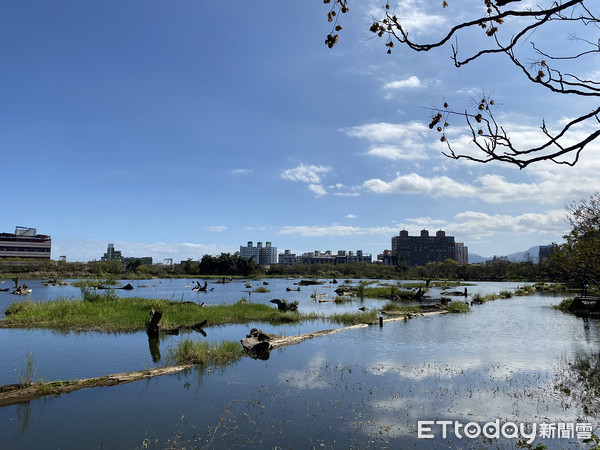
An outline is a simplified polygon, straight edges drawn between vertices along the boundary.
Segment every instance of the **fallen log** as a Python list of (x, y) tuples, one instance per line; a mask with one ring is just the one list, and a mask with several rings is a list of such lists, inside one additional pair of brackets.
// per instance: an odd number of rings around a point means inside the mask
[[(17, 384), (0, 386), (0, 407), (27, 402), (48, 395), (57, 395), (76, 391), (81, 389), (116, 385), (133, 382), (158, 376), (177, 373), (192, 368), (192, 364), (157, 368), (134, 372), (119, 373), (95, 378), (65, 381), (42, 382), (27, 384)], [(267, 358), (272, 349), (298, 344), (306, 340), (347, 330), (367, 327), (371, 324), (360, 324), (336, 329), (323, 330), (294, 336), (284, 337), (265, 333), (258, 329), (253, 333), (253, 329), (248, 337), (241, 340), (242, 345), (247, 351), (250, 356), (257, 357), (253, 349), (253, 342), (259, 343), (264, 342), (261, 346), (267, 348), (266, 353)], [(430, 312), (411, 314), (410, 317), (427, 316), (446, 313), (447, 311)], [(381, 322), (390, 322), (407, 319), (404, 313), (397, 312), (403, 316), (385, 319)], [(255, 342), (250, 338), (256, 338)]]
[(190, 364), (180, 366), (164, 367), (134, 372), (129, 372), (109, 375), (101, 377), (77, 380), (48, 382), (41, 382), (23, 385), (21, 384), (0, 386), (0, 407), (27, 402), (46, 395), (58, 395), (73, 392), (81, 389), (107, 386), (111, 386), (128, 383), (157, 376), (171, 374), (183, 371), (192, 367)]

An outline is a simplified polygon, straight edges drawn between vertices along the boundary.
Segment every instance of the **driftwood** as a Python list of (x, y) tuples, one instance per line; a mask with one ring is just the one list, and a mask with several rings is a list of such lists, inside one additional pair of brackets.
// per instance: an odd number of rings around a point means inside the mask
[(179, 335), (180, 330), (191, 330), (196, 331), (200, 333), (204, 336), (207, 336), (206, 332), (202, 329), (207, 325), (207, 320), (204, 320), (195, 324), (187, 326), (180, 326), (176, 328), (169, 329), (165, 329), (161, 328), (160, 320), (162, 319), (163, 314), (162, 310), (158, 309), (156, 310), (152, 309), (150, 312), (150, 321), (147, 326), (146, 332), (149, 337), (158, 337), (160, 333), (172, 335)]
[(278, 299), (274, 299), (269, 302), (272, 303), (277, 304), (278, 310), (285, 311), (297, 311), (298, 307), (298, 302), (291, 302), (289, 303), (285, 300)]
[(213, 289), (215, 288), (208, 289), (208, 284), (205, 280), (204, 285), (202, 287), (199, 281), (196, 281), (197, 284), (198, 285), (193, 288), (192, 287), (192, 291), (199, 292), (207, 292), (215, 290)]
[(27, 284), (23, 284), (23, 285), (18, 286), (13, 290), (12, 294), (17, 295), (24, 295), (32, 292), (32, 289), (29, 289)]
[(100, 284), (93, 286), (95, 289), (100, 290), (107, 290), (112, 289), (117, 290), (132, 290), (135, 288), (129, 283), (126, 285), (121, 287), (117, 287), (105, 286), (101, 284)]
[(183, 371), (192, 367), (190, 364), (180, 366), (164, 367), (134, 372), (119, 373), (101, 377), (77, 380), (49, 382), (42, 382), (23, 385), (21, 384), (0, 386), (0, 407), (27, 402), (46, 395), (58, 395), (75, 391), (86, 388), (109, 386), (133, 382), (157, 376), (171, 374)]
[(302, 280), (298, 282), (299, 287), (300, 286), (319, 285), (324, 284), (324, 282), (315, 280)]

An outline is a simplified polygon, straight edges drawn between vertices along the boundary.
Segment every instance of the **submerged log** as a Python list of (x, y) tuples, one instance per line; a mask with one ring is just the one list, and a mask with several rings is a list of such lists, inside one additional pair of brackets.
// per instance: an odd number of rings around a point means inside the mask
[(120, 384), (128, 383), (157, 376), (176, 373), (191, 368), (191, 365), (182, 365), (180, 366), (164, 367), (134, 372), (119, 373), (101, 377), (77, 380), (49, 382), (41, 382), (23, 385), (20, 384), (0, 386), (0, 407), (26, 402), (47, 395), (58, 395), (75, 391), (86, 388), (106, 386), (112, 386)]

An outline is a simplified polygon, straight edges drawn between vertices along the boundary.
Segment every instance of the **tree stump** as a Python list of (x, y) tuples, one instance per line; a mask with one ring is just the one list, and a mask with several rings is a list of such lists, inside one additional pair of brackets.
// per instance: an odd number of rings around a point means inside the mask
[(156, 310), (152, 309), (150, 312), (150, 321), (147, 327), (147, 332), (148, 336), (158, 336), (160, 329), (160, 321), (162, 317), (163, 313), (161, 309)]

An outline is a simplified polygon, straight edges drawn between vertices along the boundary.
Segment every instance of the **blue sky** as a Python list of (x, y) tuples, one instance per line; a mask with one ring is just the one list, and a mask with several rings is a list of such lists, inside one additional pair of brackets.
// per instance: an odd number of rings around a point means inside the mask
[[(417, 235), (421, 229), (442, 229), (482, 256), (504, 255), (560, 240), (566, 230), (565, 205), (597, 191), (600, 160), (598, 144), (590, 145), (576, 168), (543, 163), (522, 170), (499, 164), (482, 165), (444, 158), (438, 135), (428, 129), (429, 107), (447, 102), (462, 111), (481, 90), (492, 94), (498, 107), (497, 114), (515, 142), (526, 144), (536, 141), (542, 116), (551, 127), (592, 109), (592, 103), (550, 94), (524, 80), (504, 58), (485, 58), (458, 70), (451, 64), (449, 47), (420, 55), (398, 47), (388, 56), (382, 39), (373, 39), (369, 29), (372, 15), (382, 11), (380, 2), (355, 1), (343, 19), (340, 43), (330, 50), (323, 43), (330, 30), (323, 1), (208, 2), (203, 0), (11, 1), (0, 2), (0, 146), (3, 156), (3, 212), (0, 216), (0, 231), (12, 232), (16, 226), (29, 226), (53, 237), (52, 258), (66, 255), (69, 261), (99, 259), (110, 241), (127, 256), (152, 256), (157, 263), (168, 257), (178, 260), (236, 251), (248, 241), (270, 241), (282, 251), (361, 250), (375, 255), (390, 247), (390, 238), (404, 228)], [(413, 0), (398, 3), (416, 38), (434, 39), (456, 19), (482, 14), (478, 2), (453, 0), (445, 10), (436, 2)], [(569, 52), (568, 29), (559, 28), (533, 36), (558, 53)], [(469, 151), (469, 137), (458, 121), (448, 134), (457, 148)], [(461, 41), (461, 50), (473, 49), (485, 38), (476, 34)], [(578, 68), (586, 77), (597, 77), (599, 68), (584, 60)]]

